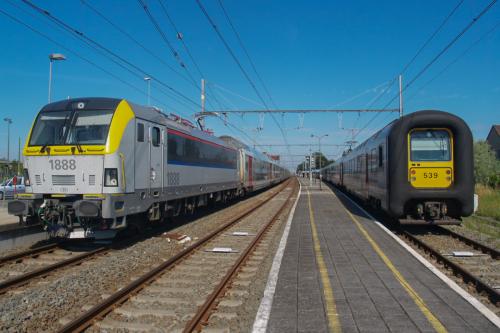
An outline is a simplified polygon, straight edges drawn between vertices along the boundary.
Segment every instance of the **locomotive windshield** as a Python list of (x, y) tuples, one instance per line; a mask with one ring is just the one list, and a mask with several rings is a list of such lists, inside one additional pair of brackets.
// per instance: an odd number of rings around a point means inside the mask
[(113, 114), (113, 110), (87, 110), (83, 111), (58, 111), (42, 112), (37, 119), (32, 132), (29, 144), (30, 146), (61, 145), (83, 144), (88, 145), (105, 144), (111, 121)]
[(448, 132), (444, 130), (419, 130), (411, 132), (410, 136), (411, 161), (447, 161), (451, 160), (450, 137)]

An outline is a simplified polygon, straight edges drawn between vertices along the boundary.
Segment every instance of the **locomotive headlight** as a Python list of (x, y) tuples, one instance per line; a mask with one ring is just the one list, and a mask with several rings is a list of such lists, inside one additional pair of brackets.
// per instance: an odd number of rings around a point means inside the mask
[(23, 175), (25, 182), (25, 186), (29, 186), (31, 185), (29, 177), (28, 169), (25, 168), (23, 171)]
[(117, 187), (118, 185), (118, 172), (116, 168), (107, 168), (105, 169), (104, 182), (104, 186), (109, 187)]
[(448, 209), (446, 203), (443, 203), (441, 207), (441, 209), (442, 215), (446, 215), (448, 211)]

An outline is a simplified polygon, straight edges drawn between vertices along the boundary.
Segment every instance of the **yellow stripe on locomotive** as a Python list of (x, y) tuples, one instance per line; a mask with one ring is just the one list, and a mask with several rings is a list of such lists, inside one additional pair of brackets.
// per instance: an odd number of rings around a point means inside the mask
[(453, 134), (449, 129), (443, 128), (418, 128), (411, 130), (408, 134), (408, 180), (414, 188), (425, 189), (444, 189), (452, 186), (454, 175), (454, 153)]

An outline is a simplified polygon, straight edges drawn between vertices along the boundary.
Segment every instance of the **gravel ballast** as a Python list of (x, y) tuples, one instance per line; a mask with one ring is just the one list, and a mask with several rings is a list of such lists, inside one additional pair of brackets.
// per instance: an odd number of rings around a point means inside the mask
[[(105, 296), (110, 294), (130, 282), (133, 277), (137, 277), (154, 266), (169, 258), (191, 243), (182, 244), (160, 236), (150, 238), (136, 243), (124, 249), (113, 251), (107, 255), (93, 259), (81, 265), (58, 272), (37, 283), (32, 284), (20, 290), (0, 296), (0, 331), (11, 332), (29, 332), (54, 331), (61, 327), (66, 322), (82, 313), (82, 309), (94, 305)], [(168, 231), (188, 235), (193, 240), (200, 238), (216, 228), (233, 216), (236, 209), (243, 209), (251, 205), (256, 200), (261, 200), (268, 195), (265, 192), (237, 203), (229, 207)]]

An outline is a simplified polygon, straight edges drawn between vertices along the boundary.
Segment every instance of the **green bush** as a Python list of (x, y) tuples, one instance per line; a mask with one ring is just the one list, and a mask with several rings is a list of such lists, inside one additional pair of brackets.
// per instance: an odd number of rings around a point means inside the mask
[(496, 155), (487, 142), (483, 141), (479, 141), (474, 143), (474, 175), (476, 184), (481, 184), (486, 186), (497, 187), (500, 183), (500, 162), (496, 159)]

